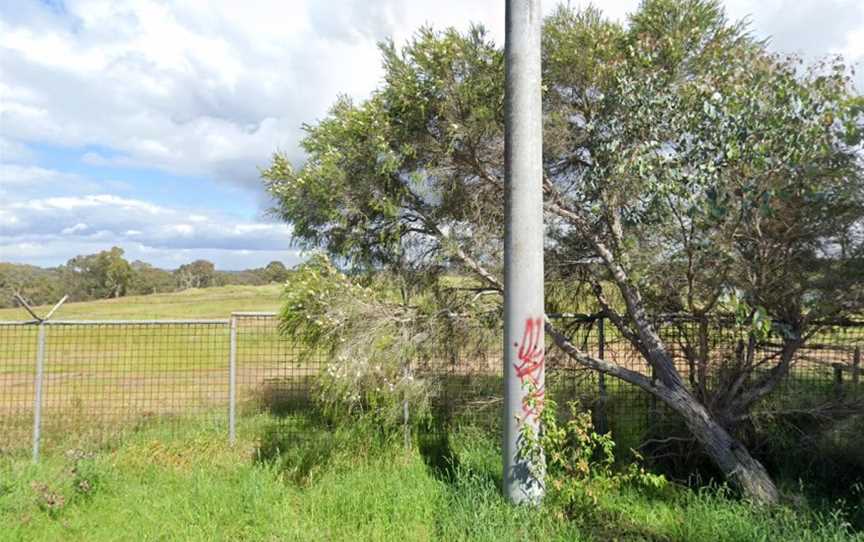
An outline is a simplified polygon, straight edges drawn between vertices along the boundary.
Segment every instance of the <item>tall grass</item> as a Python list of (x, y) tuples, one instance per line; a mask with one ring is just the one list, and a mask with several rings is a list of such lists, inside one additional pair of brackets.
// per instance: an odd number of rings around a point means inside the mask
[(657, 493), (627, 487), (604, 495), (575, 522), (551, 503), (539, 508), (511, 507), (500, 495), (500, 452), (497, 442), (484, 431), (465, 427), (446, 434), (423, 433), (407, 451), (400, 436), (384, 433), (370, 421), (330, 427), (315, 418), (261, 415), (244, 419), (237, 446), (229, 448), (220, 427), (197, 423), (181, 433), (152, 423), (118, 443), (90, 451), (73, 449), (47, 457), (37, 466), (25, 460), (7, 458), (0, 461), (0, 539), (5, 540), (485, 540), (741, 540), (864, 540), (850, 531), (843, 516), (813, 512), (804, 502), (769, 510), (756, 509), (716, 488), (696, 492), (675, 486)]

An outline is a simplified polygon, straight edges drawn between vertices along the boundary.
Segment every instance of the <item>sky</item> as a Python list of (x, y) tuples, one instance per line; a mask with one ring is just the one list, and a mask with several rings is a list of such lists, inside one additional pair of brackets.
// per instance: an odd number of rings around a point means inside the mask
[[(503, 43), (504, 0), (206, 0), (181, 2), (145, 0), (5, 0), (0, 3), (0, 261), (56, 266), (79, 254), (88, 254), (119, 245), (130, 261), (140, 259), (167, 269), (203, 257), (222, 269), (258, 268), (275, 259), (294, 265), (304, 256), (291, 246), (291, 226), (273, 220), (266, 211), (270, 205), (258, 174), (275, 150), (284, 151), (298, 166), (305, 159), (298, 145), (304, 125), (322, 118), (340, 93), (361, 101), (380, 83), (382, 72), (376, 43), (388, 37), (403, 44), (420, 25), (465, 28), (472, 22), (484, 24), (498, 43)], [(773, 50), (802, 54), (810, 60), (838, 52), (860, 67), (855, 84), (864, 92), (864, 3), (860, 0), (729, 0), (725, 5), (730, 19), (748, 18), (755, 36), (769, 39)], [(610, 17), (622, 20), (638, 6), (638, 0), (595, 1)], [(542, 9), (550, 11), (558, 4), (547, 0)], [(575, 8), (588, 3), (570, 0)]]

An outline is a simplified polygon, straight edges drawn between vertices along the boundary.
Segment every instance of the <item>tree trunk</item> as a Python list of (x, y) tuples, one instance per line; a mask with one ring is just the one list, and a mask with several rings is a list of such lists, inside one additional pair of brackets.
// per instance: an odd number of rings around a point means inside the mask
[(672, 389), (660, 384), (654, 392), (669, 406), (683, 417), (688, 428), (727, 479), (740, 489), (745, 496), (760, 504), (775, 504), (779, 498), (778, 490), (763, 465), (751, 455), (744, 445), (737, 441), (692, 394), (684, 388)]
[[(547, 321), (546, 329), (557, 345), (576, 361), (584, 366), (616, 377), (640, 388), (658, 398), (680, 415), (691, 432), (723, 475), (747, 497), (760, 504), (772, 504), (777, 502), (779, 497), (776, 487), (765, 469), (758, 460), (752, 457), (746, 448), (731, 435), (711, 412), (692, 395), (680, 381), (668, 384), (648, 378), (640, 373), (627, 369), (609, 361), (592, 357), (582, 352)], [(672, 364), (664, 354), (653, 359), (656, 364)]]
[[(618, 265), (610, 251), (596, 237), (590, 237), (616, 282), (638, 331), (638, 337), (629, 335), (625, 329), (619, 329), (643, 355), (656, 372), (660, 381), (655, 381), (642, 374), (608, 361), (589, 356), (582, 352), (547, 321), (546, 327), (556, 344), (582, 365), (619, 378), (624, 381), (637, 386), (659, 398), (683, 417), (688, 428), (726, 478), (748, 498), (759, 504), (775, 504), (779, 498), (778, 490), (762, 464), (750, 455), (749, 451), (729, 433), (711, 412), (686, 389), (668, 353), (646, 314), (637, 290), (630, 285), (626, 272)], [(457, 246), (456, 256), (496, 290), (503, 291), (501, 282)], [(591, 233), (580, 216), (552, 204), (556, 213), (573, 221), (582, 230)], [(449, 239), (437, 230), (443, 240)]]

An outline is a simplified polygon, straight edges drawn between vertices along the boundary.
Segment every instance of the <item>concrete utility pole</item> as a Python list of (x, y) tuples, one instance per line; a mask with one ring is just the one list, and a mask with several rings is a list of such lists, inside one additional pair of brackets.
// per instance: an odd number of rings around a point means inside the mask
[(545, 391), (544, 304), (542, 157), (541, 62), (541, 34), (542, 14), (539, 0), (506, 0), (505, 55), (506, 86), (505, 91), (505, 213), (504, 376), (505, 394), (504, 398), (503, 489), (506, 497), (515, 503), (539, 503), (544, 493), (543, 477), (545, 465), (542, 458), (533, 464), (519, 451), (523, 448), (522, 430), (528, 424), (535, 436), (539, 428), (538, 417), (543, 405)]

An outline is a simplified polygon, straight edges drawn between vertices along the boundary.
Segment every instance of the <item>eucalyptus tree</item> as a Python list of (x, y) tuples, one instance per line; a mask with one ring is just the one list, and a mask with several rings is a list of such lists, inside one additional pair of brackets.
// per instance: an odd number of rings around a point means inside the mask
[[(559, 8), (544, 24), (544, 191), (547, 228), (547, 265), (557, 285), (574, 292), (586, 284), (600, 308), (652, 368), (653, 376), (584, 353), (547, 321), (547, 329), (560, 349), (584, 367), (616, 377), (651, 393), (679, 414), (718, 468), (747, 495), (760, 502), (775, 502), (778, 492), (766, 471), (736, 436), (737, 424), (783, 380), (817, 319), (853, 314), (864, 302), (864, 188), (861, 153), (864, 102), (851, 86), (849, 72), (837, 58), (806, 68), (797, 58), (773, 55), (740, 24), (730, 23), (714, 0), (647, 0), (623, 27), (595, 11)], [(383, 268), (434, 278), (455, 269), (475, 276), (485, 291), (500, 292), (503, 215), (503, 54), (479, 26), (465, 33), (422, 28), (407, 45), (382, 44), (384, 81), (368, 100), (358, 103), (341, 97), (324, 120), (306, 127), (306, 163), (296, 170), (284, 155), (276, 154), (263, 176), (278, 204), (275, 211), (293, 226), (296, 243), (321, 249), (357, 270)], [(730, 297), (761, 334), (773, 333), (782, 340), (782, 352), (739, 363), (724, 385), (710, 391), (706, 379), (685, 383), (654, 323), (660, 312), (682, 311), (701, 318), (718, 312)]]
[(118, 247), (113, 247), (109, 250), (105, 250), (93, 255), (79, 255), (69, 260), (61, 269), (63, 285), (73, 300), (81, 300), (120, 297), (126, 295), (133, 278), (133, 269), (124, 257), (124, 250)]
[(196, 260), (190, 263), (182, 265), (173, 272), (176, 282), (178, 289), (199, 288), (207, 288), (215, 285), (216, 277), (215, 264), (206, 260)]

